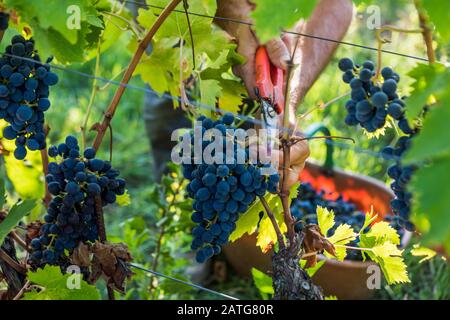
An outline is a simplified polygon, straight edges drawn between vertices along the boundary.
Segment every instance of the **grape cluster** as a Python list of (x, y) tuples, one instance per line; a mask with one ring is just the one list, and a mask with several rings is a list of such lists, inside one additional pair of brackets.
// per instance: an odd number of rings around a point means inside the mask
[(399, 224), (410, 231), (414, 231), (415, 227), (409, 220), (411, 210), (412, 198), (412, 193), (407, 190), (407, 186), (411, 179), (414, 172), (417, 168), (415, 164), (407, 165), (403, 165), (401, 161), (403, 155), (409, 148), (411, 144), (411, 141), (416, 133), (415, 131), (414, 133), (400, 137), (396, 143), (395, 147), (388, 146), (382, 149), (382, 154), (385, 159), (396, 159), (396, 163), (389, 167), (387, 172), (389, 177), (394, 180), (391, 184), (391, 188), (397, 197), (391, 201), (391, 207), (393, 211), (399, 218)]
[[(317, 224), (317, 218), (316, 211), (317, 205), (334, 211), (335, 217), (335, 223), (334, 227), (330, 229), (329, 235), (333, 234), (338, 226), (345, 223), (350, 225), (356, 232), (360, 231), (364, 223), (365, 215), (362, 211), (357, 210), (355, 204), (344, 200), (342, 195), (335, 195), (327, 194), (324, 190), (316, 191), (310, 183), (302, 183), (299, 187), (297, 197), (291, 202), (291, 212), (296, 221), (295, 226), (296, 232), (301, 232), (306, 224)], [(399, 218), (386, 215), (385, 219), (396, 229), (401, 237), (404, 232)], [(361, 252), (355, 250), (348, 250), (348, 254), (346, 258), (350, 260), (362, 260)], [(351, 246), (357, 246), (359, 240), (357, 239), (348, 244)], [(334, 200), (329, 200), (334, 198)]]
[(381, 70), (381, 74), (383, 78), (383, 83), (374, 78), (376, 74), (375, 65), (372, 61), (365, 61), (362, 66), (354, 64), (352, 60), (348, 58), (344, 58), (339, 61), (339, 69), (344, 72), (343, 77), (343, 81), (351, 86), (351, 99), (348, 100), (345, 106), (348, 113), (345, 119), (345, 123), (350, 126), (355, 126), (359, 124), (368, 132), (373, 132), (385, 126), (388, 115), (398, 121), (399, 127), (406, 131), (410, 131), (407, 120), (404, 116), (404, 112), (405, 104), (399, 96), (397, 92), (397, 86), (400, 80), (400, 76), (390, 68), (386, 67)]
[[(278, 185), (280, 178), (278, 173), (268, 175), (262, 174), (262, 169), (270, 167), (270, 164), (255, 163), (257, 164), (249, 164), (249, 148), (238, 143), (239, 130), (244, 130), (233, 126), (235, 120), (233, 114), (227, 113), (220, 120), (214, 121), (209, 118), (202, 116), (197, 119), (197, 123), (201, 122), (201, 129), (203, 133), (202, 150), (208, 147), (217, 137), (208, 138), (207, 133), (209, 129), (219, 129), (223, 134), (224, 145), (223, 153), (215, 154), (215, 159), (220, 159), (211, 164), (194, 164), (194, 152), (191, 153), (190, 164), (183, 164), (183, 171), (184, 177), (190, 180), (187, 189), (189, 196), (194, 200), (192, 204), (194, 211), (190, 219), (198, 225), (192, 231), (194, 237), (191, 246), (192, 250), (197, 250), (196, 259), (198, 263), (202, 263), (221, 251), (221, 246), (227, 243), (230, 235), (235, 229), (240, 214), (245, 213), (258, 196), (264, 196), (268, 190), (273, 193), (277, 192)], [(227, 158), (225, 149), (231, 142), (233, 146), (233, 158)], [(191, 143), (194, 144), (194, 130), (190, 133)], [(237, 163), (241, 159), (245, 159), (245, 163)]]
[(0, 31), (4, 31), (8, 28), (9, 18), (9, 14), (4, 12), (0, 12)]
[(72, 136), (67, 136), (64, 143), (49, 148), (48, 152), (50, 157), (56, 158), (57, 162), (50, 162), (48, 166), (49, 173), (46, 177), (49, 191), (53, 196), (44, 219), (45, 223), (41, 228), (39, 237), (32, 240), (30, 244), (33, 251), (30, 257), (30, 263), (35, 266), (41, 266), (45, 264), (62, 264), (66, 259), (65, 250), (71, 251), (81, 242), (95, 242), (98, 238), (96, 211), (96, 204), (103, 207), (116, 201), (116, 195), (122, 195), (125, 191), (125, 180), (118, 178), (119, 172), (111, 167), (110, 162), (95, 158), (95, 148), (86, 148), (81, 156), (77, 139)]
[(50, 71), (49, 64), (41, 65), (39, 56), (36, 52), (33, 39), (27, 40), (20, 35), (16, 35), (11, 39), (11, 44), (6, 47), (6, 53), (0, 59), (0, 119), (6, 120), (9, 124), (3, 131), (4, 138), (11, 140), (15, 140), (16, 148), (14, 152), (14, 157), (20, 160), (25, 159), (27, 152), (27, 148), (32, 151), (45, 149), (46, 145), (44, 129), (44, 112), (49, 109), (50, 105), (49, 97), (49, 87), (54, 85), (58, 82), (58, 78), (56, 74)]

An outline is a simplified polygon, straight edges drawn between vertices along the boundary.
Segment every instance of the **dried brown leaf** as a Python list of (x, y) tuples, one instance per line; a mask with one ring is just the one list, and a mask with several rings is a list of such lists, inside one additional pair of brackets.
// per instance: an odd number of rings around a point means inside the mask
[(85, 244), (81, 242), (80, 243), (74, 250), (70, 258), (70, 259), (72, 263), (81, 267), (89, 267), (91, 263), (90, 262), (90, 251), (88, 245)]
[[(303, 244), (304, 253), (311, 253), (324, 251), (324, 250), (331, 254), (335, 256), (336, 254), (333, 244), (326, 239), (321, 232), (319, 227), (316, 225), (307, 225), (303, 231), (304, 235)], [(304, 258), (307, 262), (304, 268), (309, 268), (314, 266), (317, 262), (317, 255), (315, 254)]]

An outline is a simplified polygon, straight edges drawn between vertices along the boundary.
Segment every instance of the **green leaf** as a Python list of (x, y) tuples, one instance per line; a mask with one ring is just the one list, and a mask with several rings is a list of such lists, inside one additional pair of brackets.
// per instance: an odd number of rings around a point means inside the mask
[(450, 188), (448, 187), (450, 176), (450, 157), (446, 157), (435, 161), (430, 165), (422, 166), (415, 172), (408, 188), (413, 192), (413, 211), (415, 214), (413, 217), (414, 221), (425, 219), (429, 220), (429, 230), (422, 230), (427, 232), (423, 240), (431, 242), (441, 242), (448, 238), (450, 234), (450, 202), (445, 199), (450, 199)]
[(319, 260), (313, 267), (307, 268), (305, 269), (305, 266), (307, 262), (307, 260), (300, 260), (300, 265), (303, 270), (304, 268), (309, 277), (313, 277), (318, 270), (323, 266), (326, 260)]
[(450, 12), (450, 1), (434, 0), (425, 0), (420, 2), (421, 4), (428, 14), (431, 21), (436, 27), (437, 32), (439, 33), (444, 41), (448, 41), (450, 37), (450, 29), (448, 21), (448, 12)]
[[(29, 292), (24, 294), (24, 300), (100, 300), (100, 293), (96, 287), (88, 284), (82, 280), (82, 276), (77, 274), (62, 274), (60, 268), (61, 267), (50, 266), (46, 265), (44, 269), (40, 269), (35, 272), (28, 272), (28, 278), (31, 282), (45, 288), (39, 292), (35, 291)], [(76, 288), (71, 289), (72, 285), (77, 283), (78, 280), (80, 285), (78, 289)]]
[(437, 100), (446, 99), (448, 100), (450, 93), (449, 89), (450, 87), (450, 70), (443, 65), (439, 64), (419, 64), (414, 69), (409, 72), (409, 76), (414, 79), (414, 83), (412, 85), (413, 90), (407, 100), (406, 115), (410, 121), (414, 120), (420, 113), (424, 106), (428, 103)]
[[(19, 16), (31, 26), (36, 43), (37, 48), (41, 56), (46, 56), (55, 55), (57, 59), (63, 62), (82, 61), (83, 56), (87, 43), (85, 38), (93, 26), (97, 28), (102, 26), (102, 21), (98, 18), (99, 14), (96, 8), (90, 0), (48, 0), (45, 4), (45, 10), (42, 9), (42, 3), (38, 1), (16, 0), (6, 0), (6, 6), (17, 11)], [(69, 28), (68, 23), (76, 20), (79, 21), (79, 25), (74, 24)], [(79, 10), (75, 12), (66, 12), (70, 8), (75, 8)]]
[(319, 206), (317, 206), (316, 212), (318, 221), (318, 225), (323, 235), (326, 237), (329, 230), (333, 227), (335, 223), (333, 210), (330, 210), (330, 211), (326, 208)]
[(431, 160), (440, 157), (450, 156), (450, 142), (449, 144), (450, 134), (447, 127), (450, 122), (450, 108), (446, 105), (435, 106), (431, 107), (424, 120), (420, 134), (412, 139), (412, 147), (408, 151), (404, 161), (408, 163), (419, 162), (426, 160)]
[(258, 289), (260, 293), (263, 300), (268, 300), (274, 293), (274, 291), (272, 283), (272, 278), (255, 268), (251, 268), (253, 269), (251, 270), (253, 279), (255, 285)]
[(201, 103), (208, 106), (214, 106), (216, 103), (216, 99), (221, 95), (222, 89), (218, 80), (202, 80), (200, 81), (201, 99)]
[(254, 21), (254, 27), (261, 43), (264, 43), (272, 39), (280, 36), (282, 29), (287, 29), (293, 27), (296, 22), (303, 18), (309, 17), (316, 5), (317, 0), (294, 0), (284, 1), (262, 0), (255, 0), (256, 8), (252, 13), (251, 16)]
[(4, 181), (2, 178), (0, 181), (0, 209), (1, 211), (6, 201), (6, 193)]
[(5, 238), (8, 234), (18, 223), (23, 217), (30, 213), (30, 212), (36, 205), (36, 200), (24, 200), (23, 202), (17, 203), (13, 205), (5, 219), (0, 223), (0, 244), (2, 244)]

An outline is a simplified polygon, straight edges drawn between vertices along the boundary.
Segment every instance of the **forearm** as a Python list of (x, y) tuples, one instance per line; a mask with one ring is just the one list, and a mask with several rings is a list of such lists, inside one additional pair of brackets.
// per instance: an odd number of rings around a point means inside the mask
[[(293, 72), (291, 83), (290, 98), (290, 106), (292, 112), (299, 105), (310, 88), (328, 63), (332, 55), (337, 47), (338, 43), (308, 37), (300, 36), (298, 47), (296, 51), (295, 63), (298, 65)], [(296, 31), (304, 34), (316, 36), (339, 41), (344, 37), (351, 22), (353, 13), (353, 6), (351, 0), (321, 0), (306, 23), (299, 24)]]

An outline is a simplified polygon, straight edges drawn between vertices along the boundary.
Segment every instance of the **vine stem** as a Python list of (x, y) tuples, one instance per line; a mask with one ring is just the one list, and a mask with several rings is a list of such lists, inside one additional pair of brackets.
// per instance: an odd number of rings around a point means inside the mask
[(376, 72), (375, 79), (378, 79), (380, 75), (381, 71), (382, 57), (382, 47), (384, 43), (390, 42), (389, 40), (382, 38), (381, 33), (388, 30), (388, 31), (397, 32), (408, 33), (412, 34), (417, 33), (422, 33), (423, 29), (422, 28), (418, 29), (405, 29), (390, 25), (385, 25), (376, 30), (377, 46), (377, 68)]
[(27, 273), (27, 269), (22, 265), (17, 262), (13, 259), (1, 248), (0, 249), (0, 259), (2, 259), (4, 261), (16, 271), (22, 274), (26, 274)]
[[(289, 142), (290, 136), (290, 130), (284, 130), (282, 138), (282, 150), (283, 154), (282, 175), (281, 187), (280, 196), (283, 208), (284, 218), (287, 228), (287, 233), (289, 240), (289, 244), (292, 245), (294, 244), (295, 233), (294, 226), (294, 220), (291, 214), (290, 210), (289, 199), (288, 174), (290, 167), (290, 156), (291, 146)], [(290, 112), (289, 108), (290, 102), (289, 95), (290, 89), (290, 85), (292, 73), (294, 54), (293, 54), (290, 61), (287, 62), (286, 76), (285, 101), (284, 111), (283, 118), (283, 128), (289, 128), (290, 120)]]
[(30, 286), (31, 283), (28, 279), (27, 281), (21, 289), (13, 299), (14, 300), (19, 300), (22, 296), (27, 288)]
[(436, 62), (436, 58), (434, 49), (433, 48), (433, 42), (432, 31), (429, 25), (429, 18), (428, 16), (423, 9), (419, 0), (415, 0), (414, 2), (416, 9), (418, 13), (420, 26), (422, 30), (422, 34), (427, 50), (427, 56), (430, 64), (432, 64)]
[(259, 198), (271, 222), (275, 230), (277, 237), (279, 245), (280, 250), (282, 250), (286, 248), (284, 241), (282, 233), (276, 220), (275, 217), (268, 204), (264, 197), (260, 196), (259, 197)]
[(104, 115), (102, 123), (96, 128), (97, 134), (93, 144), (93, 147), (98, 150), (107, 129), (114, 115), (123, 94), (126, 88), (123, 84), (127, 84), (130, 80), (143, 54), (158, 30), (170, 14), (182, 0), (172, 0), (160, 14), (155, 22), (146, 35), (140, 43), (123, 77), (122, 81)]

